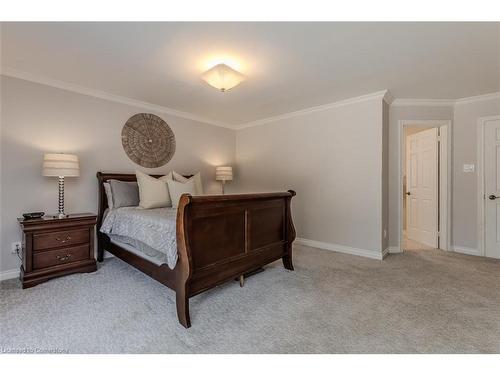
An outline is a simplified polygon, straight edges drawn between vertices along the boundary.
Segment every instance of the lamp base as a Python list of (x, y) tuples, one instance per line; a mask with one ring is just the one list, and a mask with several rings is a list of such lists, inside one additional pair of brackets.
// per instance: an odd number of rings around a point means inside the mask
[(58, 208), (59, 215), (58, 213), (58, 218), (61, 219), (66, 217), (66, 215), (64, 212), (64, 178), (63, 176), (59, 176), (58, 185)]

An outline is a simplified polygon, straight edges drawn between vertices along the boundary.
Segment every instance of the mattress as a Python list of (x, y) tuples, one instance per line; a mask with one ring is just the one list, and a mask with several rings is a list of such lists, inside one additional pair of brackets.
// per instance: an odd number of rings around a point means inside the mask
[(120, 207), (122, 208), (112, 209), (107, 212), (104, 218), (100, 231), (108, 235), (113, 242), (118, 245), (125, 244), (134, 248), (137, 255), (143, 254), (145, 258), (149, 260), (154, 259), (156, 264), (167, 264), (169, 268), (173, 269), (177, 262), (178, 257), (176, 239), (176, 224), (177, 208), (169, 208), (145, 209), (137, 207)]
[(136, 255), (158, 266), (166, 264), (166, 256), (163, 254), (158, 252), (158, 255), (154, 256), (147, 255), (144, 251), (140, 250), (139, 251), (140, 247), (130, 245), (130, 244), (119, 239), (116, 236), (110, 235), (111, 244), (112, 243), (127, 251)]

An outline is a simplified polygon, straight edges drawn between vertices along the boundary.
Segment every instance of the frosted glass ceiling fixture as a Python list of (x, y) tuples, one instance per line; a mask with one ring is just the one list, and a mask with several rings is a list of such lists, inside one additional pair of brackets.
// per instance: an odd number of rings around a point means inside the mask
[(218, 64), (213, 67), (204, 73), (202, 77), (209, 85), (218, 89), (222, 92), (225, 92), (233, 88), (239, 84), (245, 79), (244, 75), (224, 64)]

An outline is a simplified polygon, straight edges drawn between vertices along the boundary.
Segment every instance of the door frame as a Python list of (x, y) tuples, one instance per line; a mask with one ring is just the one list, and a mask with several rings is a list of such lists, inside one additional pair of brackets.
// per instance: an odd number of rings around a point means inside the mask
[(486, 122), (493, 120), (500, 120), (500, 115), (496, 115), (492, 116), (487, 116), (478, 118), (477, 125), (477, 189), (478, 193), (477, 198), (477, 205), (478, 209), (477, 218), (478, 242), (478, 252), (480, 256), (485, 256), (485, 235), (486, 235), (484, 227), (485, 223), (485, 206), (486, 202), (485, 195), (485, 185), (484, 181), (485, 177), (484, 170), (484, 131)]
[(410, 126), (427, 128), (434, 127), (445, 130), (446, 136), (440, 139), (439, 165), (440, 163), (439, 186), (439, 247), (443, 250), (451, 251), (451, 191), (452, 169), (452, 133), (451, 120), (400, 120), (398, 123), (398, 137), (399, 141), (398, 154), (399, 184), (398, 182), (398, 215), (399, 237), (399, 252), (403, 251), (402, 246), (403, 238), (403, 184), (405, 167), (402, 162), (404, 153), (406, 153), (406, 146), (405, 129)]

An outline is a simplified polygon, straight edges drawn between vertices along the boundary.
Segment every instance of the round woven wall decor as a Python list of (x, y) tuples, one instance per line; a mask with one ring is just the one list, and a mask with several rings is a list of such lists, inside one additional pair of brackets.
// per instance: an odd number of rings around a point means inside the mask
[(176, 146), (175, 137), (171, 129), (166, 122), (159, 117), (155, 115), (147, 113), (140, 113), (129, 118), (122, 130), (122, 144), (125, 151), (129, 158), (137, 164), (147, 168), (154, 168), (162, 166), (169, 162), (174, 155)]

